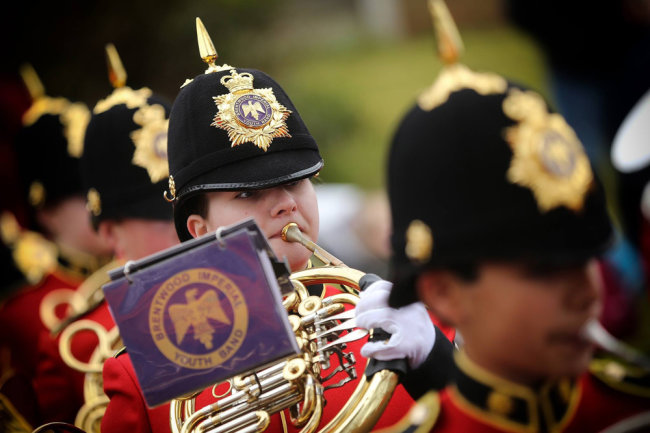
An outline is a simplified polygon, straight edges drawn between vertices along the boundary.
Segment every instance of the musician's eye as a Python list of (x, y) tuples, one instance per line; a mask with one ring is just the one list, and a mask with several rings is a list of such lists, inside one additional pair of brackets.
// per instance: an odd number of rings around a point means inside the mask
[(255, 191), (240, 191), (236, 196), (236, 198), (240, 198), (243, 199), (252, 197), (255, 193)]

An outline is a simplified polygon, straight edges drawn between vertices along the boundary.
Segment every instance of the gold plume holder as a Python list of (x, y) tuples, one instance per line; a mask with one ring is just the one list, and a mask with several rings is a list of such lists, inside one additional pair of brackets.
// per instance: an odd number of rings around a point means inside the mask
[(44, 87), (35, 70), (31, 64), (27, 63), (20, 66), (20, 74), (33, 102), (45, 95)]
[[(218, 54), (214, 46), (213, 42), (200, 18), (196, 16), (196, 21), (197, 39), (201, 58), (209, 67), (205, 70), (205, 74), (233, 69), (233, 67), (227, 64), (217, 65), (216, 62), (218, 58)], [(193, 80), (187, 80), (184, 86)]]
[(464, 48), (460, 34), (452, 17), (446, 5), (443, 0), (429, 0), (428, 5), (432, 18), (434, 30), (436, 35), (438, 50), (438, 55), (445, 65), (451, 65), (457, 63), (460, 56)]
[(127, 74), (124, 68), (118, 53), (113, 43), (108, 43), (105, 48), (107, 57), (107, 61), (109, 80), (114, 88), (117, 89), (125, 86), (127, 78)]
[(218, 55), (211, 38), (208, 33), (200, 18), (196, 16), (196, 22), (197, 38), (201, 59), (208, 65), (208, 69), (204, 72), (207, 73), (215, 72), (218, 70), (216, 62)]

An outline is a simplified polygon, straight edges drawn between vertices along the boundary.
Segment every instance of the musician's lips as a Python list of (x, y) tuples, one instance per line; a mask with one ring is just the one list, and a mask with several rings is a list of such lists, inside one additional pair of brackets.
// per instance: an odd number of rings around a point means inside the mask
[(560, 331), (554, 332), (549, 335), (549, 340), (551, 343), (560, 345), (571, 348), (575, 350), (586, 350), (592, 347), (592, 344), (583, 332), (583, 328), (579, 328), (578, 330), (566, 331)]

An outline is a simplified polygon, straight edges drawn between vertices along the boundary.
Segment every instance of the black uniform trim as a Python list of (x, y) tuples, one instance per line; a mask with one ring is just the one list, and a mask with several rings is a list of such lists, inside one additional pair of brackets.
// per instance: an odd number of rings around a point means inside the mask
[(418, 368), (409, 370), (402, 380), (402, 384), (414, 400), (416, 400), (432, 390), (439, 390), (443, 389), (454, 375), (455, 367), (453, 360), (454, 345), (447, 338), (438, 327), (435, 327), (436, 334), (434, 347), (426, 359)]
[(455, 378), (455, 383), (451, 389), (450, 394), (455, 403), (465, 411), (486, 422), (509, 430), (539, 432), (561, 431), (572, 417), (577, 407), (580, 391), (576, 381), (567, 379), (545, 384), (536, 388), (531, 388), (502, 379), (472, 363), (463, 353), (458, 353), (455, 358), (458, 367)]

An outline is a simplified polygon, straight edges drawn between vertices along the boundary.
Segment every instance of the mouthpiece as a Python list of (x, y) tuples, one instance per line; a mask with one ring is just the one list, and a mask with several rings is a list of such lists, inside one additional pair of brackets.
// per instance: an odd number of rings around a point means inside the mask
[(311, 251), (316, 257), (326, 265), (337, 266), (346, 266), (343, 262), (317, 245), (312, 241), (303, 235), (296, 223), (293, 222), (286, 224), (282, 231), (282, 239), (286, 242), (296, 242), (301, 244)]
[(585, 325), (582, 333), (585, 338), (599, 347), (618, 356), (627, 361), (646, 369), (650, 369), (650, 358), (633, 348), (618, 340), (613, 336), (596, 320), (592, 320)]

